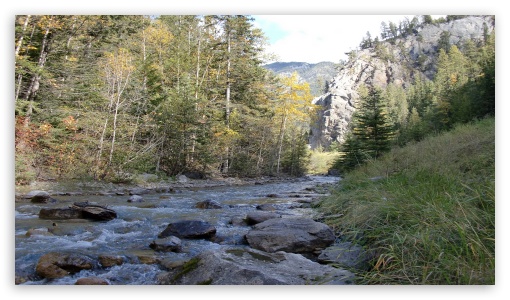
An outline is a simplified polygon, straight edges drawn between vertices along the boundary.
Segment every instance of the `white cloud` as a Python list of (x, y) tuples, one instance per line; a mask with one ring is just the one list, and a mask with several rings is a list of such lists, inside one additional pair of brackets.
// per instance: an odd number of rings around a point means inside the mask
[[(280, 38), (267, 47), (267, 51), (275, 54), (279, 57), (279, 61), (301, 61), (313, 63), (324, 61), (336, 62), (346, 58), (345, 52), (355, 49), (369, 30), (373, 38), (379, 35), (381, 22), (392, 22), (397, 23), (404, 19), (406, 15), (290, 15), (255, 15), (255, 25), (263, 29), (270, 38), (274, 28), (278, 28), (278, 34)], [(413, 18), (412, 14), (408, 16), (409, 20)]]

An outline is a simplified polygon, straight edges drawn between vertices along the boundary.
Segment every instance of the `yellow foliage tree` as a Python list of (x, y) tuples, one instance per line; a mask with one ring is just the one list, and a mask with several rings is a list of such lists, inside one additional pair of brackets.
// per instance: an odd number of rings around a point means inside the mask
[(284, 136), (288, 127), (289, 123), (297, 128), (309, 122), (311, 114), (315, 109), (315, 106), (311, 104), (312, 96), (310, 92), (310, 88), (308, 82), (300, 82), (297, 72), (295, 72), (290, 76), (281, 78), (281, 84), (279, 92), (279, 96), (274, 106), (275, 115), (280, 124), (278, 140), (277, 165), (277, 173), (280, 173), (280, 167)]

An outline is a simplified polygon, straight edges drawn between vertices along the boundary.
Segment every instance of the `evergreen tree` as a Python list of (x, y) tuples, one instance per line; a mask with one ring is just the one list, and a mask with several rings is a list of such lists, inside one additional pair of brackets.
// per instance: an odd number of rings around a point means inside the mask
[(335, 166), (342, 171), (346, 171), (351, 169), (369, 159), (378, 157), (383, 153), (390, 149), (393, 131), (387, 115), (385, 102), (382, 95), (382, 91), (377, 88), (370, 87), (367, 91), (364, 86), (360, 90), (360, 96), (359, 105), (353, 117), (351, 134), (341, 147), (342, 156), (335, 162)]

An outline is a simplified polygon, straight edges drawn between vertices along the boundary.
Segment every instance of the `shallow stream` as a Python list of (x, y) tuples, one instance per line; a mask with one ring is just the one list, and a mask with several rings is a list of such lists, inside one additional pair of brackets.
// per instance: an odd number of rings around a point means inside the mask
[[(338, 181), (338, 177), (311, 176), (310, 180), (294, 182), (270, 183), (261, 185), (229, 186), (202, 188), (187, 188), (168, 193), (154, 193), (142, 195), (144, 202), (136, 203), (127, 202), (130, 195), (54, 196), (58, 201), (54, 203), (38, 204), (32, 203), (28, 200), (15, 203), (15, 275), (29, 279), (24, 284), (51, 285), (74, 284), (78, 278), (92, 276), (107, 279), (111, 284), (126, 285), (140, 285), (157, 284), (156, 276), (165, 270), (160, 263), (142, 263), (144, 259), (156, 258), (160, 261), (180, 261), (189, 259), (201, 252), (225, 245), (242, 244), (244, 235), (250, 230), (250, 226), (230, 225), (232, 218), (237, 217), (244, 218), (248, 212), (257, 210), (257, 205), (269, 203), (274, 205), (283, 218), (302, 215), (313, 217), (314, 211), (310, 208), (303, 208), (300, 201), (314, 195), (309, 189), (318, 185)], [(128, 260), (121, 265), (107, 268), (99, 268), (92, 271), (84, 271), (56, 280), (41, 280), (33, 275), (38, 259), (47, 252), (73, 252), (97, 257), (101, 255), (122, 256)], [(212, 240), (198, 240), (182, 239), (182, 252), (155, 252), (148, 246), (166, 227), (169, 223), (183, 220), (199, 220), (208, 222), (217, 228), (216, 238)], [(41, 208), (69, 207), (72, 203), (83, 201), (104, 205), (117, 212), (117, 218), (108, 222), (99, 222), (84, 220), (62, 220), (56, 221), (39, 219), (38, 215)], [(203, 200), (213, 200), (221, 204), (222, 209), (199, 209), (194, 206)], [(26, 235), (27, 231), (36, 228), (49, 228), (55, 235)], [(277, 194), (279, 197), (266, 197), (270, 194)]]

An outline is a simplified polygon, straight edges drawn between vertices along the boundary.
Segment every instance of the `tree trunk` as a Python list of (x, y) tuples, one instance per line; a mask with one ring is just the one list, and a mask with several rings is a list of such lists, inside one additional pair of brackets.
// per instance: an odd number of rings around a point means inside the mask
[(31, 15), (27, 15), (25, 19), (25, 20), (22, 32), (20, 37), (18, 40), (17, 45), (15, 51), (15, 58), (17, 58), (19, 54), (19, 52), (23, 43), (24, 35), (25, 32)]
[(285, 132), (285, 128), (286, 124), (287, 116), (288, 115), (284, 114), (280, 128), (280, 132), (278, 144), (277, 163), (277, 174), (281, 173), (280, 172), (281, 153), (282, 151), (284, 134)]

